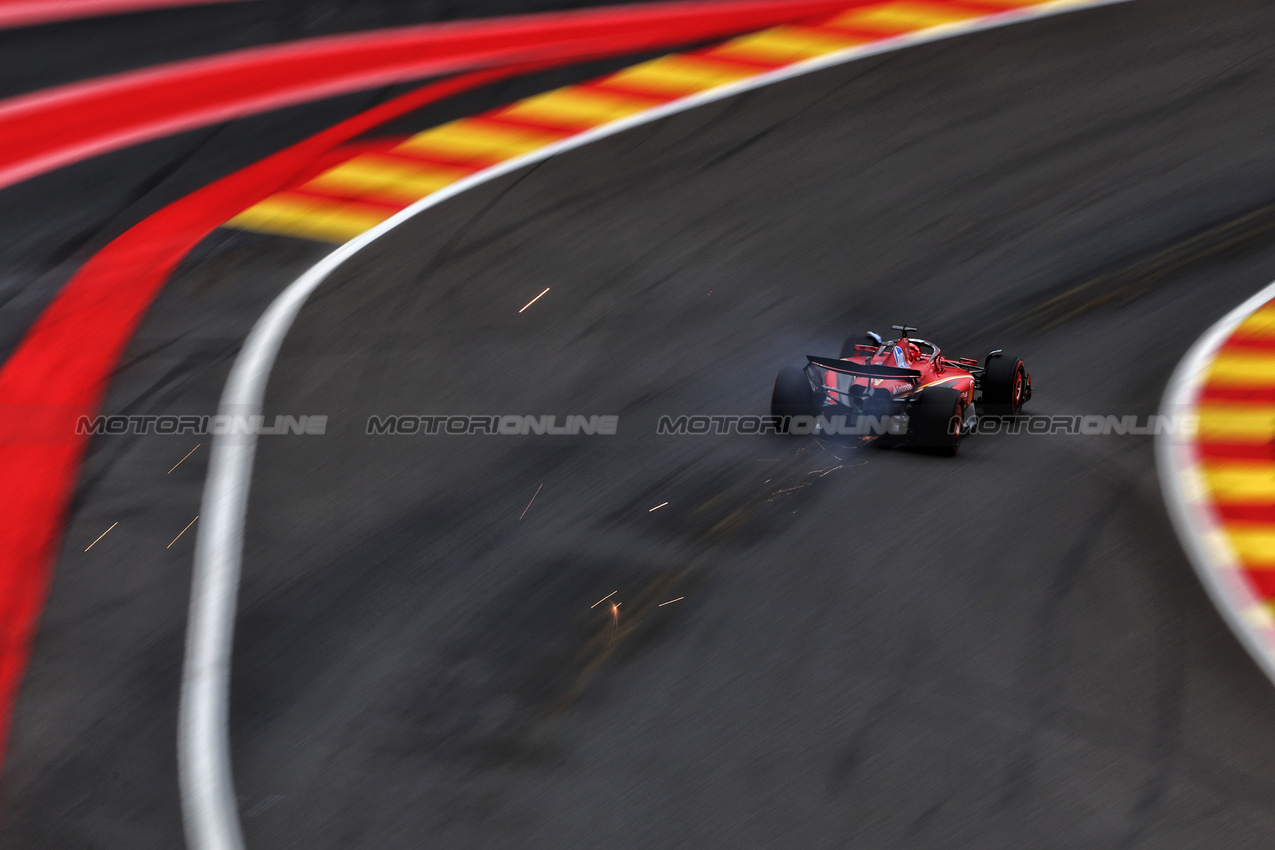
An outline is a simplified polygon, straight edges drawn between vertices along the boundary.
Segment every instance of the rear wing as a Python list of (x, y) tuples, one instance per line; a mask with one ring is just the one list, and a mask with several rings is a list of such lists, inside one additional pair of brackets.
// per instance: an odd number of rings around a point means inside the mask
[(918, 370), (871, 364), (864, 364), (832, 358), (808, 356), (808, 360), (810, 364), (836, 372), (853, 376), (889, 380), (903, 380), (918, 384), (923, 374)]

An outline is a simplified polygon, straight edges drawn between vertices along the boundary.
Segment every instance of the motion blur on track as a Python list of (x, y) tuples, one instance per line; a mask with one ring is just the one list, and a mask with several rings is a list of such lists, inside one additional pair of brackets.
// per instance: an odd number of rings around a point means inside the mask
[[(323, 282), (284, 341), (265, 393), (266, 416), (327, 416), (325, 433), (260, 435), (247, 514), (230, 677), (229, 734), (236, 802), (246, 847), (1263, 847), (1275, 840), (1275, 690), (1226, 629), (1171, 534), (1148, 436), (1008, 433), (968, 437), (954, 458), (763, 433), (660, 433), (661, 419), (767, 416), (776, 366), (813, 353), (814, 370), (879, 368), (891, 354), (857, 335), (905, 319), (942, 344), (974, 405), (1029, 402), (1032, 415), (1151, 415), (1180, 357), (1212, 322), (1273, 279), (1275, 71), (1264, 58), (1275, 9), (1254, 0), (1137, 0), (918, 46), (782, 82), (610, 137), (466, 191), (385, 233)], [(0, 778), (0, 846), (177, 847), (185, 841), (177, 774), (177, 706), (209, 439), (151, 432), (95, 435), (78, 482)], [(7, 275), (0, 321), (26, 329), (72, 268), (108, 237), (166, 201), (372, 103), (371, 95), (153, 143), (0, 191)], [(213, 415), (244, 337), (275, 296), (333, 249), (306, 239), (219, 229), (184, 260), (143, 320), (108, 387), (104, 414)], [(1013, 353), (1008, 398), (986, 399), (989, 345)], [(552, 433), (569, 416), (616, 416), (615, 433)], [(488, 89), (440, 122), (530, 92)], [(68, 53), (94, 32), (86, 24), (48, 37)], [(376, 430), (388, 417), (438, 423), (408, 434)], [(537, 427), (501, 434), (503, 417), (533, 417)]]

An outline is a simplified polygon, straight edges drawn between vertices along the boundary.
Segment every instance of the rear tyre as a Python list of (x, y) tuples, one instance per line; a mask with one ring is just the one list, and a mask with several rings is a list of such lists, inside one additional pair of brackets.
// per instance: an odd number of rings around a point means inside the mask
[(983, 395), (980, 413), (988, 415), (1011, 416), (1019, 414), (1025, 401), (1030, 397), (1029, 376), (1021, 359), (1011, 355), (1002, 354), (988, 357), (981, 382)]
[(935, 387), (923, 390), (909, 411), (907, 445), (912, 448), (944, 456), (953, 456), (957, 453), (963, 434), (964, 404), (964, 393), (949, 387)]
[(772, 416), (783, 417), (778, 428), (781, 433), (789, 433), (790, 416), (813, 416), (815, 405), (814, 391), (804, 369), (793, 365), (782, 369), (777, 376), (772, 393), (771, 410)]

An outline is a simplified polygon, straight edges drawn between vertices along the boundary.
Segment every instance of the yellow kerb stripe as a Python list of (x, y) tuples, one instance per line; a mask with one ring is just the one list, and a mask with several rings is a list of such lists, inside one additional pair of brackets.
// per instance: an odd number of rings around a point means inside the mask
[(752, 35), (734, 39), (708, 52), (709, 55), (767, 64), (785, 64), (828, 54), (839, 50), (863, 44), (871, 40), (864, 37), (835, 33), (823, 30), (790, 26), (781, 26)]
[(322, 191), (358, 196), (362, 195), (409, 204), (471, 173), (465, 169), (426, 163), (418, 165), (374, 154), (365, 154), (341, 164), (315, 178), (306, 185)]
[(621, 87), (629, 87), (671, 97), (690, 95), (752, 76), (753, 72), (738, 66), (694, 56), (672, 55), (643, 63), (616, 73), (604, 79), (603, 83), (613, 83)]
[(1208, 462), (1203, 465), (1202, 472), (1207, 486), (1217, 504), (1249, 504), (1270, 502), (1275, 505), (1275, 465), (1261, 462)]
[(848, 28), (885, 29), (903, 32), (921, 30), (982, 16), (980, 12), (969, 10), (955, 10), (935, 4), (896, 2), (850, 10), (831, 20), (829, 26), (843, 26)]
[(1239, 325), (1234, 334), (1239, 337), (1249, 337), (1268, 338), (1275, 337), (1275, 306), (1267, 304), (1252, 314)]
[(1022, 8), (1041, 5), (1051, 2), (1051, 0), (980, 0), (981, 4), (1002, 6), (1008, 9)]
[(391, 212), (371, 209), (345, 202), (305, 198), (281, 193), (266, 199), (231, 219), (227, 224), (246, 230), (267, 233), (279, 233), (322, 241), (343, 243), (374, 227), (389, 217)]
[(1222, 386), (1251, 386), (1258, 387), (1275, 385), (1275, 354), (1256, 354), (1229, 352), (1222, 352), (1213, 362), (1208, 370), (1206, 381), (1211, 384)]
[(1246, 567), (1257, 569), (1275, 569), (1275, 525), (1243, 524), (1227, 524), (1226, 531), (1232, 547)]
[(1198, 434), (1201, 439), (1207, 441), (1252, 443), (1269, 441), (1275, 438), (1275, 405), (1256, 405), (1205, 403), (1196, 408), (1200, 417)]
[(552, 91), (522, 100), (498, 112), (498, 116), (555, 126), (593, 127), (643, 111), (666, 102), (660, 99), (574, 87)]
[(1062, 5), (1072, 5), (1091, 2), (1093, 0), (979, 0), (981, 5), (991, 5), (1004, 7), (1007, 11), (1010, 10), (1051, 4)]
[(401, 144), (395, 150), (454, 161), (464, 161), (478, 159), (507, 159), (541, 148), (558, 140), (563, 136), (553, 132), (504, 125), (468, 118), (452, 122), (420, 133)]

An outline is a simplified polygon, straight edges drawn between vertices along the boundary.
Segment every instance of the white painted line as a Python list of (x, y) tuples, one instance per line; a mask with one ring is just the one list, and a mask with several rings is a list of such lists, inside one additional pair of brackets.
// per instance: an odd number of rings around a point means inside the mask
[[(1259, 603), (1235, 572), (1241, 564), (1223, 534), (1207, 498), (1206, 482), (1193, 456), (1193, 441), (1170, 434), (1165, 430), (1156, 436), (1156, 459), (1161, 488), (1177, 535), (1203, 585), (1230, 628), (1270, 680), (1275, 683), (1275, 650), (1245, 621), (1243, 613)], [(1261, 306), (1275, 298), (1275, 286), (1273, 282), (1231, 311), (1208, 330), (1192, 347), (1171, 376), (1161, 404), (1161, 415), (1179, 414), (1196, 407), (1207, 368), (1218, 350), (1241, 323)]]
[[(213, 440), (200, 515), (206, 519), (197, 536), (178, 727), (179, 780), (187, 842), (193, 850), (241, 850), (243, 842), (230, 765), (228, 718), (229, 669), (248, 496), (256, 444), (255, 435), (216, 435)], [(1111, 5), (1129, 0), (1061, 0), (1051, 3), (850, 48), (703, 92), (596, 128), (477, 172), (428, 196), (333, 251), (284, 290), (254, 325), (234, 363), (219, 404), (219, 415), (257, 415), (261, 413), (267, 381), (283, 339), (308, 297), (331, 273), (364, 248), (417, 215), (464, 192), (530, 165), (643, 125), (749, 91), (864, 58), (922, 44), (1086, 8)]]

